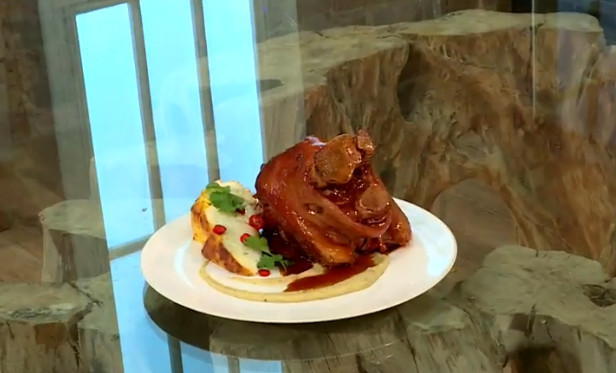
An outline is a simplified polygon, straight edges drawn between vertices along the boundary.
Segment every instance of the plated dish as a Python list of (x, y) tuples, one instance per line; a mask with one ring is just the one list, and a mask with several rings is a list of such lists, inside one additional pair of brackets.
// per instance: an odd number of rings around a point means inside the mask
[(250, 190), (236, 182), (216, 181), (208, 185), (191, 209), (191, 218), (194, 240), (203, 246), (204, 265), (200, 274), (210, 286), (229, 295), (254, 301), (273, 302), (297, 302), (323, 299), (365, 289), (378, 280), (389, 264), (388, 254), (397, 249), (409, 250), (412, 233), (409, 221), (372, 168), (371, 161), (375, 148), (368, 134), (362, 130), (357, 136), (342, 134), (326, 142), (311, 136), (273, 158), (262, 166), (255, 183), (256, 194), (252, 195)]
[(142, 253), (142, 270), (147, 282), (161, 294), (187, 307), (210, 314), (239, 320), (273, 322), (304, 322), (336, 319), (359, 315), (394, 306), (423, 293), (441, 280), (451, 268), (456, 256), (456, 242), (449, 229), (437, 218), (421, 208), (391, 196), (370, 164), (375, 148), (368, 134), (362, 131), (355, 135), (340, 135), (325, 143), (312, 135), (273, 158), (262, 166), (255, 184), (256, 194), (235, 181), (214, 181), (207, 186), (193, 204), (189, 214), (163, 227), (150, 238)]

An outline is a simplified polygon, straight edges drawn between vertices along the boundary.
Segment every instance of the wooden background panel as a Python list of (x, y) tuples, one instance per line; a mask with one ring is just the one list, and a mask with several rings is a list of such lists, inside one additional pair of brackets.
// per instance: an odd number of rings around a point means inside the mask
[(266, 32), (260, 32), (261, 40), (298, 31), (319, 31), (331, 28), (355, 25), (381, 25), (435, 18), (453, 11), (478, 8), (492, 10), (507, 11), (511, 9), (511, 0), (256, 0), (255, 5), (255, 12), (264, 14), (261, 27)]
[(4, 79), (4, 84), (0, 83), (0, 91), (4, 88), (6, 92), (5, 98), (0, 92), (0, 115), (3, 110), (7, 120), (0, 125), (5, 133), (9, 128), (11, 152), (0, 160), (0, 210), (23, 222), (36, 223), (39, 210), (60, 200), (63, 194), (50, 97), (42, 38), (38, 17), (36, 1), (7, 0), (0, 3), (0, 30), (4, 44), (2, 62), (0, 69), (4, 68), (4, 72), (0, 74)]
[[(526, 15), (470, 10), (436, 20), (382, 27), (352, 27), (327, 30), (321, 34), (307, 34), (300, 38), (304, 81), (307, 133), (328, 138), (337, 133), (368, 129), (378, 148), (374, 164), (394, 194), (430, 209), (442, 192), (466, 180), (479, 179), (501, 198), (511, 213), (517, 242), (541, 250), (563, 250), (600, 260), (612, 275), (616, 270), (616, 164), (612, 155), (616, 102), (611, 92), (616, 86), (616, 49), (604, 46), (602, 30), (595, 18), (582, 14)], [(287, 84), (263, 93), (266, 100), (295, 88), (285, 78), (295, 73), (278, 65), (274, 71), (268, 64), (260, 64), (263, 74)], [(287, 58), (278, 40), (269, 40), (261, 45), (260, 54), (272, 60)], [(287, 139), (267, 139), (269, 155), (293, 144)], [(284, 118), (263, 125), (282, 129)], [(508, 235), (502, 238), (504, 244), (511, 239)]]

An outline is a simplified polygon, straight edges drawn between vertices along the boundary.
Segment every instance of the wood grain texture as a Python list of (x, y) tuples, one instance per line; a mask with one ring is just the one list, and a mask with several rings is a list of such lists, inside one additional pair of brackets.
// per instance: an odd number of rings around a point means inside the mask
[(43, 246), (42, 233), (39, 228), (19, 227), (15, 227), (0, 233), (0, 283), (4, 282), (19, 283), (37, 283), (41, 281), (41, 271), (43, 259)]
[(63, 193), (54, 125), (42, 37), (38, 14), (38, 1), (5, 0), (0, 3), (0, 38), (3, 42), (0, 69), (0, 112), (0, 119), (6, 118), (0, 133), (9, 135), (10, 139), (3, 139), (0, 143), (10, 147), (0, 152), (4, 153), (0, 160), (0, 215), (11, 218), (11, 224), (22, 223), (35, 224), (38, 212), (43, 208), (62, 199)]
[(59, 283), (75, 281), (81, 279), (94, 277), (110, 272), (110, 265), (109, 254), (100, 204), (96, 201), (84, 200), (67, 200), (47, 208), (40, 212), (40, 220), (43, 232), (43, 258), (42, 281)]
[(504, 11), (511, 11), (511, 0), (505, 0), (305, 0), (294, 2), (283, 2), (275, 0), (260, 0), (255, 3), (255, 9), (267, 9), (262, 22), (263, 26), (258, 31), (259, 41), (272, 37), (300, 31), (321, 31), (329, 28), (353, 25), (381, 25), (402, 22), (409, 22), (435, 18), (452, 11), (477, 8)]
[(505, 365), (513, 372), (560, 372), (607, 373), (616, 370), (616, 330), (612, 321), (615, 316), (616, 288), (598, 262), (563, 252), (553, 251), (543, 252), (517, 246), (505, 246), (491, 253), (477, 272), (459, 284), (444, 297), (433, 291), (395, 308), (367, 316), (338, 321), (298, 325), (246, 323), (203, 315), (173, 303), (151, 289), (146, 290), (145, 305), (153, 321), (170, 334), (187, 343), (219, 354), (257, 360), (282, 360), (285, 372), (377, 372), (502, 373)]
[(120, 345), (120, 338), (111, 274), (106, 273), (99, 276), (78, 280), (73, 285), (93, 303), (89, 313), (85, 315), (78, 325), (80, 355), (82, 359), (82, 368), (87, 372), (123, 372), (123, 360)]
[[(105, 227), (100, 201), (96, 199), (82, 199), (80, 200), (66, 200), (48, 207), (39, 214), (40, 223), (42, 227), (42, 244), (37, 251), (38, 257), (42, 257), (42, 282), (68, 282), (95, 277), (108, 273), (110, 269), (110, 260), (142, 249), (146, 239), (142, 239), (119, 246), (109, 248), (106, 236)], [(143, 202), (151, 205), (154, 211), (162, 211), (163, 199), (152, 199)], [(122, 208), (122, 199), (107, 201), (107, 208)], [(149, 213), (143, 209), (142, 214)]]
[(514, 244), (516, 240), (514, 223), (506, 205), (498, 194), (486, 184), (473, 179), (458, 184), (448, 189), (439, 195), (432, 206), (431, 211), (448, 225), (456, 238), (458, 246), (458, 255), (451, 272), (438, 287), (438, 293), (446, 293), (458, 282), (465, 279), (476, 272), (487, 255), (497, 247), (508, 244)]
[[(260, 65), (262, 79), (278, 79), (286, 84), (262, 93), (265, 112), (298, 113), (297, 97), (302, 93), (307, 133), (327, 138), (342, 132), (353, 132), (360, 128), (368, 129), (378, 147), (375, 163), (377, 169), (394, 194), (429, 209), (439, 194), (458, 183), (471, 179), (481, 180), (500, 195), (510, 211), (515, 224), (517, 243), (542, 250), (557, 248), (599, 260), (612, 275), (616, 271), (616, 164), (613, 159), (616, 100), (612, 93), (616, 86), (616, 48), (604, 45), (602, 31), (595, 18), (581, 14), (518, 15), (480, 10), (470, 10), (447, 15), (440, 19), (378, 27), (350, 27), (327, 30), (320, 34), (300, 34), (303, 86), (289, 83), (297, 72), (285, 69), (287, 37), (271, 39), (260, 45)], [(267, 156), (271, 157), (299, 140), (297, 131), (282, 131), (297, 120), (290, 116), (265, 122)]]
[(110, 276), (105, 275), (73, 284), (0, 284), (0, 361), (0, 372), (27, 372), (32, 373), (65, 372), (87, 373), (96, 372), (123, 372), (118, 332)]

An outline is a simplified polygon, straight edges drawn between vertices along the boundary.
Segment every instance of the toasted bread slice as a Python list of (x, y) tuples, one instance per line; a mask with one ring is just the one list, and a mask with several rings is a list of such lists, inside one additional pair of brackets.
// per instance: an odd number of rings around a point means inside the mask
[[(262, 253), (245, 246), (239, 238), (246, 233), (255, 236), (259, 234), (257, 230), (249, 225), (249, 218), (257, 212), (257, 202), (250, 191), (236, 181), (224, 182), (217, 181), (218, 185), (231, 187), (231, 193), (244, 199), (245, 210), (244, 214), (220, 212), (210, 201), (208, 191), (204, 190), (191, 208), (191, 224), (193, 232), (193, 240), (203, 244), (202, 254), (209, 260), (231, 272), (248, 276), (255, 275), (258, 270), (257, 265)], [(213, 232), (215, 225), (221, 225), (227, 229), (223, 234), (217, 234)]]

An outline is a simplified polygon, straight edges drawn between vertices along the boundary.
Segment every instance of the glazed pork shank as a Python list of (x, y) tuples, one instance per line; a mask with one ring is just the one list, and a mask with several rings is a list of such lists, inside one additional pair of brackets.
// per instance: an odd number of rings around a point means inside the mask
[(374, 146), (367, 132), (361, 131), (356, 136), (342, 134), (325, 143), (315, 137), (308, 137), (301, 142), (274, 157), (262, 167), (256, 181), (257, 197), (262, 206), (265, 223), (264, 234), (271, 242), (277, 242), (273, 249), (288, 257), (303, 256), (329, 267), (353, 263), (358, 254), (377, 251), (386, 252), (409, 243), (412, 235), (409, 221), (391, 197), (383, 183), (373, 170), (371, 159), (374, 153)]

